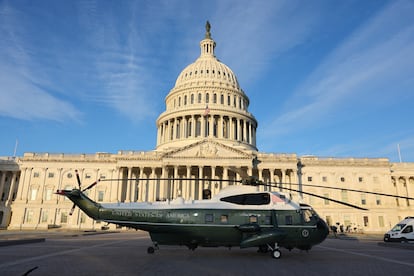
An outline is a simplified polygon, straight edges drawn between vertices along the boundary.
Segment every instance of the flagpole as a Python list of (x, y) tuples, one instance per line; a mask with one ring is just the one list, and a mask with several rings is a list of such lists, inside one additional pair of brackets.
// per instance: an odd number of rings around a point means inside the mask
[(13, 157), (15, 158), (16, 156), (17, 148), (18, 144), (18, 140), (16, 139), (14, 151)]
[(400, 145), (398, 143), (397, 146), (398, 150), (399, 162), (402, 163), (402, 161), (400, 149)]

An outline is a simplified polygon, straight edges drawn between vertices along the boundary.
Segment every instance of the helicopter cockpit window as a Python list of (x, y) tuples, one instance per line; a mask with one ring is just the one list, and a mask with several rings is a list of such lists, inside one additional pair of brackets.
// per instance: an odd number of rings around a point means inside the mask
[(304, 209), (306, 210), (302, 210), (303, 214), (303, 218), (305, 222), (310, 222), (312, 220), (313, 214), (311, 211), (311, 210)]
[(267, 193), (253, 193), (251, 194), (244, 194), (225, 197), (220, 199), (222, 201), (236, 204), (241, 205), (266, 205), (270, 203), (270, 195)]

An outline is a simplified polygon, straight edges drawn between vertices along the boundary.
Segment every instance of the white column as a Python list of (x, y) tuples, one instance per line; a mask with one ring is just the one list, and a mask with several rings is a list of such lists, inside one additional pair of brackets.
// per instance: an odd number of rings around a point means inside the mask
[[(3, 193), (5, 184), (5, 182), (7, 171), (2, 171), (2, 176), (0, 182), (0, 200), (1, 202), (1, 197)], [(1, 220), (0, 222), (1, 224)]]
[(144, 182), (143, 179), (143, 172), (144, 168), (142, 167), (140, 167), (139, 170), (139, 177), (138, 188), (139, 186), (138, 191), (138, 201), (141, 202), (143, 201)]
[[(155, 201), (155, 185), (156, 181), (154, 180), (149, 180), (148, 183), (148, 201), (152, 202)], [(150, 177), (151, 179), (155, 179), (155, 168), (153, 167), (151, 167), (151, 172)]]
[(173, 167), (174, 171), (174, 179), (172, 189), (173, 189), (172, 193), (173, 191), (173, 198), (177, 198), (178, 196), (178, 187), (179, 189), (178, 182), (178, 166), (175, 166)]

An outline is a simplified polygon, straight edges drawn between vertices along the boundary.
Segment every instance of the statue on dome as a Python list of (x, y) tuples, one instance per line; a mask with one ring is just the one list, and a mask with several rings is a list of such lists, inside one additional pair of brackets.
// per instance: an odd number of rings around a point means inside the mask
[(211, 34), (210, 32), (211, 26), (208, 20), (206, 23), (205, 29), (206, 27), (206, 33), (205, 37), (209, 39), (211, 39)]

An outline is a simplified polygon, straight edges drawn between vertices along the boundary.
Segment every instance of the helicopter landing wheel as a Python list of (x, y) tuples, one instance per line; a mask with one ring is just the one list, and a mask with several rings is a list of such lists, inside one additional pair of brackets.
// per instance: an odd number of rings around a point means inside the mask
[(276, 259), (279, 259), (281, 256), (281, 251), (278, 249), (274, 249), (272, 252), (272, 257)]
[(147, 248), (147, 253), (149, 254), (153, 254), (155, 252), (155, 248), (151, 246)]

